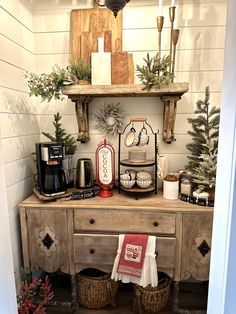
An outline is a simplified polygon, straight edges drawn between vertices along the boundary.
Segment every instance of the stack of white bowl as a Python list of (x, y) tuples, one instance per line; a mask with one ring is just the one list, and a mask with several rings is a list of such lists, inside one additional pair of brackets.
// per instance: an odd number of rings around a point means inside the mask
[(148, 188), (152, 183), (152, 176), (150, 172), (145, 171), (141, 171), (137, 173), (136, 180), (137, 185), (141, 188), (144, 189)]
[(120, 182), (123, 187), (127, 189), (129, 189), (133, 187), (136, 181), (135, 180), (136, 176), (136, 172), (135, 171), (127, 170), (126, 173), (121, 174), (120, 177)]

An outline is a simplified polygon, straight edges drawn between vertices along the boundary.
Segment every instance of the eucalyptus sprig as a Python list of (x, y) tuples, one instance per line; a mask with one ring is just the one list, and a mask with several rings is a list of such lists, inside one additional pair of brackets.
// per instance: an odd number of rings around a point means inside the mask
[(57, 65), (54, 66), (51, 73), (48, 74), (44, 73), (38, 75), (34, 73), (30, 72), (26, 72), (24, 75), (28, 82), (28, 86), (30, 90), (29, 95), (32, 96), (41, 97), (42, 101), (50, 102), (53, 98), (57, 100), (62, 100), (63, 98), (62, 90), (65, 86), (73, 84), (78, 84), (80, 80), (86, 80), (90, 82), (91, 78), (91, 69), (90, 65), (81, 59), (73, 63), (72, 60), (69, 65), (65, 69), (61, 68)]
[(147, 57), (143, 59), (145, 63), (146, 64), (142, 66), (136, 65), (136, 71), (139, 72), (138, 77), (145, 86), (144, 89), (148, 89), (149, 90), (154, 86), (159, 89), (162, 85), (166, 85), (170, 83), (173, 77), (173, 76), (168, 70), (171, 61), (170, 60), (170, 56), (165, 56), (162, 58), (160, 58), (158, 52), (155, 56), (151, 57), (150, 57), (149, 53), (147, 53)]

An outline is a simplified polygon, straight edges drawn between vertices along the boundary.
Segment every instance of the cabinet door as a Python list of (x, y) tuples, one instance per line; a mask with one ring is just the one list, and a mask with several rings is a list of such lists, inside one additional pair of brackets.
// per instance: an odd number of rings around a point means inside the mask
[(31, 271), (35, 270), (39, 267), (48, 272), (54, 272), (60, 269), (65, 273), (69, 273), (69, 264), (68, 255), (69, 257), (67, 238), (68, 240), (67, 225), (67, 213), (65, 209), (27, 209), (26, 213), (27, 221), (28, 242)]
[(183, 214), (183, 226), (181, 258), (181, 280), (187, 279), (192, 276), (194, 278), (198, 280), (209, 280), (209, 270), (211, 247), (212, 219), (212, 214)]

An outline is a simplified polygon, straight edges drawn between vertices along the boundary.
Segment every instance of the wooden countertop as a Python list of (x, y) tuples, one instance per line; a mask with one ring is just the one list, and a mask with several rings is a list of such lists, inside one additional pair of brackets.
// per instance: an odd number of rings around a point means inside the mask
[(143, 194), (136, 200), (133, 194), (122, 192), (119, 194), (116, 190), (112, 190), (113, 196), (109, 198), (101, 198), (97, 196), (96, 197), (79, 200), (61, 201), (41, 201), (34, 195), (32, 195), (23, 201), (19, 206), (25, 207), (44, 208), (59, 208), (94, 209), (102, 209), (139, 210), (156, 211), (154, 210), (169, 212), (182, 212), (205, 213), (209, 213), (213, 212), (213, 207), (200, 206), (191, 204), (188, 202), (177, 200), (167, 200), (163, 198), (161, 193), (156, 195), (153, 193)]

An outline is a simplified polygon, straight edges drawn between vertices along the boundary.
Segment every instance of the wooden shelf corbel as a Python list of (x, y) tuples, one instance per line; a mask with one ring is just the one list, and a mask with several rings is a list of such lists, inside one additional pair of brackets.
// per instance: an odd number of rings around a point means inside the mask
[(140, 84), (104, 85), (72, 85), (68, 86), (63, 89), (63, 94), (67, 95), (75, 104), (76, 115), (78, 124), (78, 141), (84, 143), (89, 141), (89, 125), (88, 114), (89, 104), (92, 98), (99, 97), (160, 97), (160, 98), (164, 104), (163, 125), (163, 139), (166, 143), (170, 143), (175, 140), (174, 131), (175, 120), (176, 116), (177, 102), (181, 97), (185, 93), (188, 91), (188, 83), (171, 83), (171, 84), (164, 86), (159, 89), (153, 88), (148, 91), (143, 89), (144, 86)]
[(77, 140), (81, 142), (81, 143), (85, 143), (89, 141), (90, 140), (89, 133), (89, 102), (90, 104), (92, 98), (88, 96), (76, 95), (75, 97), (71, 96), (70, 98), (75, 104), (75, 109), (78, 126), (78, 136)]

